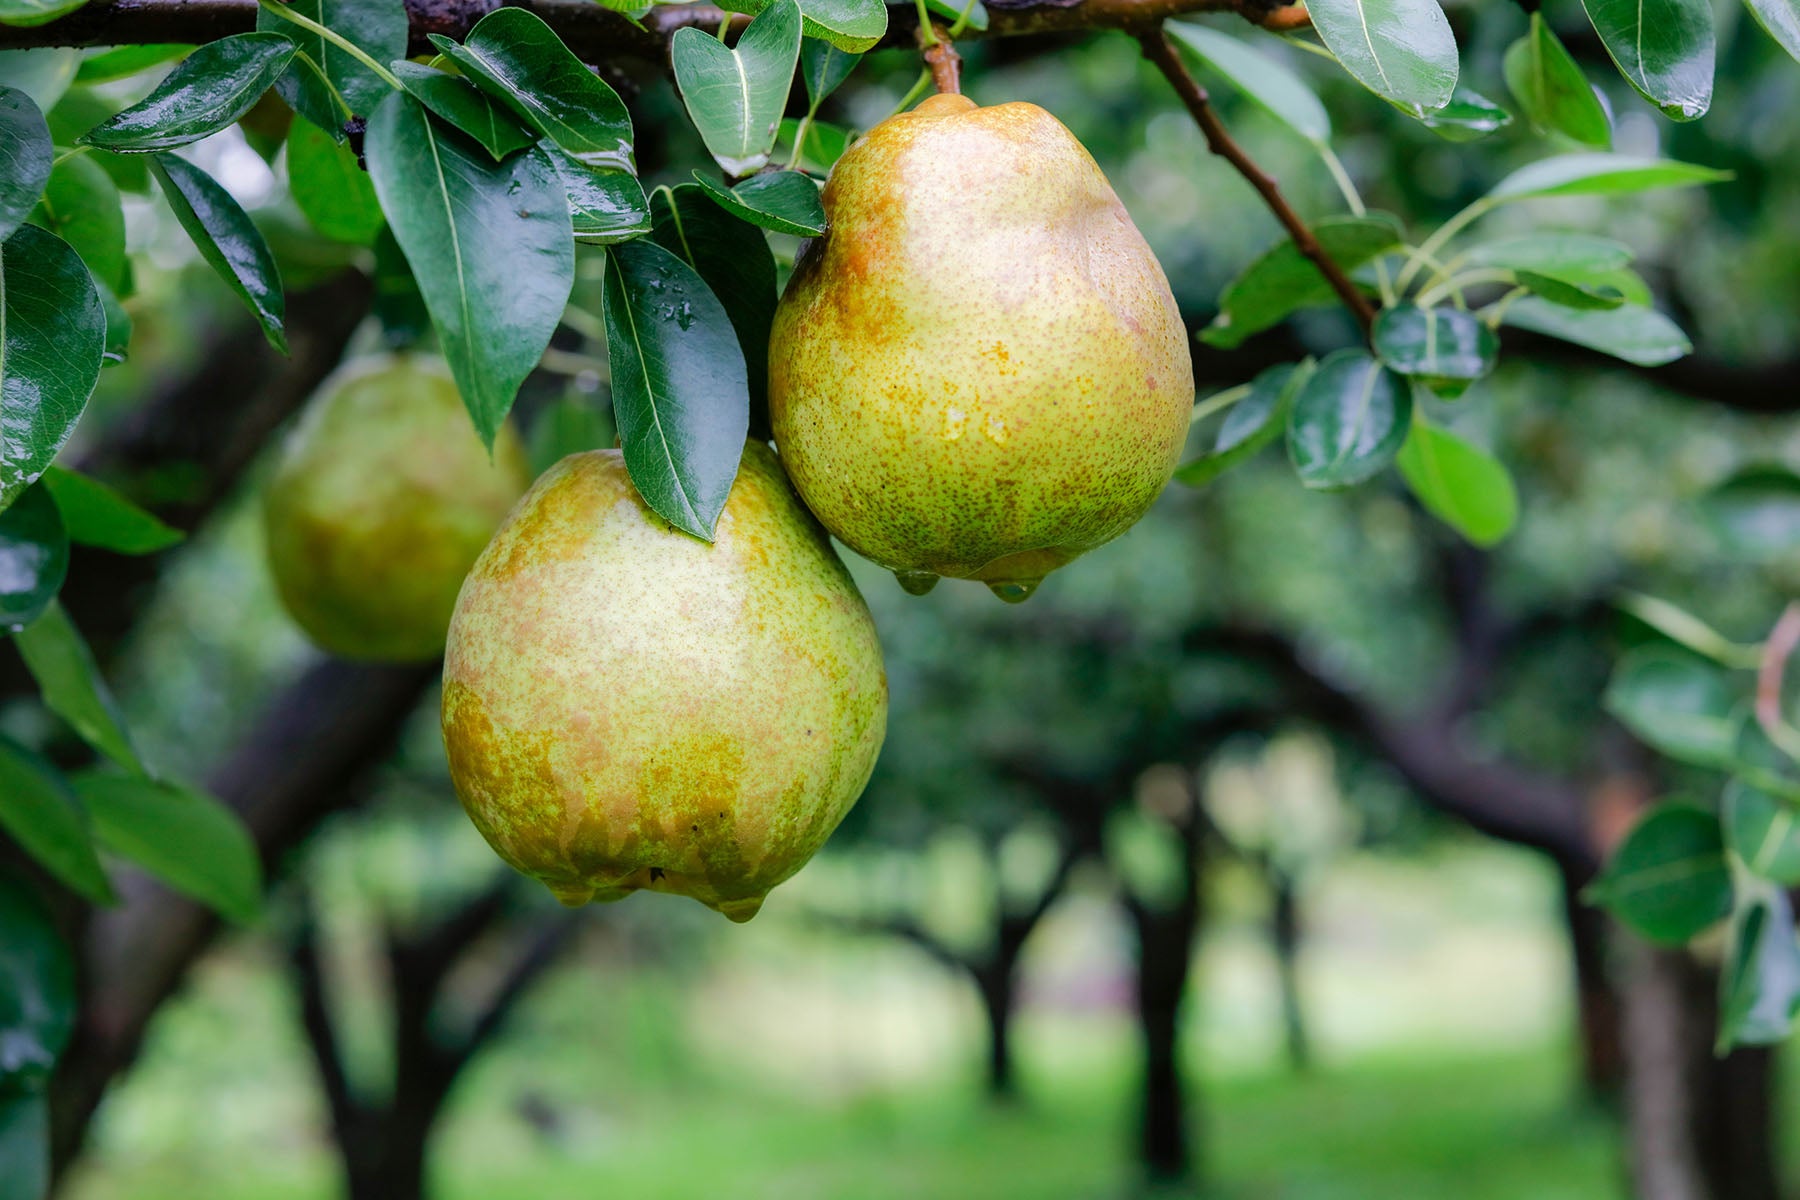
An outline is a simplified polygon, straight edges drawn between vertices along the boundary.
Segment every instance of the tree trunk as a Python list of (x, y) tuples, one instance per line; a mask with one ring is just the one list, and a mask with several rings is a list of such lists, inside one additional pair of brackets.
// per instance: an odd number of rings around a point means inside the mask
[(1617, 1102), (1624, 1090), (1627, 1056), (1623, 1041), (1623, 1014), (1620, 996), (1609, 971), (1606, 954), (1610, 919), (1602, 908), (1584, 902), (1579, 894), (1592, 875), (1582, 865), (1559, 862), (1564, 922), (1568, 934), (1576, 992), (1582, 1083), (1589, 1098), (1609, 1105)]
[(1273, 892), (1271, 923), (1271, 939), (1277, 962), (1286, 1048), (1290, 1066), (1297, 1072), (1306, 1072), (1311, 1066), (1311, 1048), (1298, 981), (1298, 959), (1300, 935), (1300, 918), (1294, 881), (1283, 872), (1272, 870), (1270, 876)]
[(1143, 1047), (1144, 1063), (1141, 1097), (1140, 1152), (1142, 1167), (1151, 1179), (1165, 1182), (1186, 1179), (1193, 1169), (1188, 1133), (1188, 1100), (1180, 1066), (1179, 1043), (1180, 1016), (1189, 970), (1195, 910), (1187, 904), (1172, 913), (1158, 913), (1133, 903), (1139, 946), (1137, 1011)]
[(1011, 1020), (1013, 1015), (1015, 982), (1011, 962), (1001, 967), (992, 967), (979, 973), (976, 983), (987, 1021), (989, 1037), (987, 1068), (987, 1090), (990, 1099), (1000, 1103), (1011, 1103), (1017, 1099), (1017, 1084), (1012, 1053)]

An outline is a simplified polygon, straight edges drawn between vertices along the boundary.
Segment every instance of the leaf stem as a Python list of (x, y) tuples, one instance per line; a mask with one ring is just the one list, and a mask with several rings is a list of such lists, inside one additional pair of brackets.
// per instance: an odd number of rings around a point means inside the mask
[(1484, 215), (1494, 207), (1495, 201), (1488, 197), (1481, 197), (1453, 216), (1435, 231), (1420, 247), (1420, 257), (1412, 261), (1401, 273), (1396, 284), (1402, 292), (1416, 275), (1419, 265), (1430, 256), (1434, 256), (1458, 233), (1469, 224)]
[(1764, 647), (1760, 644), (1733, 643), (1711, 627), (1670, 602), (1637, 591), (1625, 591), (1617, 600), (1618, 607), (1682, 645), (1726, 667), (1734, 669), (1754, 669), (1763, 663)]
[(931, 87), (932, 75), (929, 68), (924, 68), (912, 87), (901, 99), (889, 115), (893, 115), (906, 110)]
[(1231, 407), (1252, 393), (1252, 384), (1242, 384), (1219, 392), (1195, 404), (1190, 415), (1190, 426), (1195, 425), (1218, 412)]
[(342, 35), (322, 24), (294, 11), (286, 5), (275, 0), (258, 0), (259, 7), (282, 19), (290, 22), (313, 33), (351, 56), (395, 90), (404, 90), (401, 82), (390, 70), (379, 63), (371, 56)]
[(1784, 719), (1782, 707), (1785, 666), (1800, 644), (1800, 602), (1791, 602), (1785, 609), (1765, 642), (1758, 674), (1755, 708), (1756, 719), (1770, 741), (1791, 758), (1800, 760), (1800, 731)]
[(1467, 288), (1492, 283), (1514, 283), (1513, 271), (1500, 268), (1479, 268), (1461, 274), (1448, 277), (1435, 285), (1421, 290), (1416, 297), (1417, 305), (1427, 309), (1448, 294), (1460, 296)]

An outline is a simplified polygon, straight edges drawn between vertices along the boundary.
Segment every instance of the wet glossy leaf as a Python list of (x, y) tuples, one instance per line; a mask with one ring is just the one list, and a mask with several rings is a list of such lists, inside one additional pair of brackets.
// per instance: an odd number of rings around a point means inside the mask
[(1800, 1006), (1800, 946), (1797, 942), (1790, 900), (1779, 888), (1755, 888), (1736, 906), (1720, 981), (1720, 1015), (1715, 1052), (1723, 1053), (1734, 1045), (1757, 1045), (1783, 1042), (1791, 1032), (1793, 1019)]
[(0, 511), (0, 630), (13, 630), (37, 619), (54, 599), (66, 576), (69, 557), (69, 541), (56, 504), (45, 487), (40, 484), (28, 487), (10, 507)]
[(164, 150), (198, 141), (229, 126), (244, 115), (285, 70), (297, 47), (284, 35), (270, 33), (244, 33), (201, 45), (178, 65), (142, 101), (122, 111), (83, 135), (82, 142), (120, 152), (146, 152)]
[(1249, 393), (1227, 410), (1210, 450), (1182, 465), (1175, 474), (1175, 480), (1189, 486), (1201, 486), (1253, 456), (1278, 439), (1286, 430), (1289, 412), (1300, 389), (1315, 367), (1309, 360), (1299, 364), (1283, 364), (1268, 368), (1252, 380)]
[[(405, 56), (408, 37), (408, 16), (402, 0), (293, 0), (280, 6), (326, 26), (382, 64)], [(257, 29), (287, 36), (315, 64), (322, 79), (348, 104), (352, 112), (366, 116), (390, 89), (378, 75), (348, 52), (315, 33), (266, 10), (258, 10)], [(291, 70), (276, 83), (277, 91), (299, 111), (305, 112), (295, 101), (296, 84)]]
[(711, 154), (728, 176), (745, 176), (766, 164), (773, 147), (797, 62), (801, 37), (801, 13), (793, 0), (777, 0), (751, 21), (735, 48), (728, 47), (706, 32), (691, 27), (677, 30), (670, 44), (671, 63), (689, 114)]
[(285, 332), (285, 297), (275, 259), (261, 233), (230, 193), (196, 165), (173, 154), (158, 154), (152, 161), (152, 170), (174, 214), (209, 265), (244, 302), (257, 319), (269, 343), (284, 355), (287, 351)]
[(1441, 429), (1415, 418), (1410, 434), (1396, 461), (1399, 471), (1426, 510), (1455, 529), (1475, 545), (1489, 548), (1505, 538), (1517, 521), (1518, 499), (1514, 483), (1505, 466), (1486, 452)]
[(435, 34), (432, 42), (477, 86), (495, 97), (577, 160), (592, 167), (632, 169), (632, 132), (629, 114), (616, 92), (582, 63), (542, 19), (521, 8), (500, 8), (480, 19), (461, 46)]
[(1735, 474), (1708, 492), (1699, 502), (1700, 514), (1728, 550), (1757, 559), (1774, 558), (1800, 550), (1800, 476), (1777, 464), (1752, 466)]
[(825, 217), (818, 184), (806, 175), (792, 171), (767, 172), (756, 175), (729, 189), (697, 170), (693, 177), (710, 198), (740, 219), (769, 230), (804, 237), (817, 236), (825, 232)]
[(1730, 179), (1730, 173), (1699, 165), (1613, 153), (1577, 153), (1540, 160), (1515, 171), (1488, 193), (1495, 202), (1554, 196), (1634, 193), (1667, 187), (1703, 184)]
[(1576, 344), (1642, 366), (1657, 366), (1685, 356), (1693, 349), (1690, 340), (1670, 319), (1655, 310), (1631, 305), (1608, 310), (1577, 310), (1537, 297), (1526, 297), (1513, 302), (1505, 311), (1504, 324)]
[[(807, 37), (803, 39), (800, 55), (800, 66), (811, 110), (816, 111), (819, 105), (846, 80), (860, 60), (860, 53), (846, 51), (821, 38)], [(885, 6), (880, 17), (885, 28)]]
[(1530, 123), (1541, 133), (1557, 133), (1581, 144), (1603, 149), (1611, 147), (1611, 122), (1597, 95), (1578, 65), (1540, 13), (1531, 14), (1529, 31), (1506, 51), (1503, 68), (1509, 89)]
[[(74, 960), (43, 902), (13, 877), (0, 876), (0, 1094), (39, 1089), (46, 1083), (72, 1032), (76, 1005)], [(0, 1169), (8, 1160), (0, 1153)]]
[(1583, 0), (1585, 10), (1619, 71), (1634, 88), (1675, 120), (1694, 120), (1705, 113), (1710, 104), (1713, 82), (1715, 38), (1710, 0)]
[(110, 851), (132, 860), (178, 890), (239, 924), (255, 921), (261, 910), (262, 871), (255, 843), (237, 815), (214, 798), (171, 783), (90, 770), (70, 781), (90, 818), (96, 839)]
[(1746, 0), (1747, 7), (1760, 25), (1794, 58), (1800, 59), (1800, 0)]
[(46, 471), (41, 481), (60, 513), (63, 526), (70, 542), (97, 547), (118, 553), (136, 555), (154, 553), (179, 543), (185, 536), (99, 480), (65, 468), (53, 466)]
[[(1264, 253), (1231, 282), (1220, 298), (1220, 312), (1199, 336), (1208, 344), (1229, 350), (1254, 334), (1271, 327), (1301, 308), (1334, 303), (1337, 298), (1326, 278), (1288, 239)], [(1372, 214), (1362, 217), (1332, 217), (1314, 223), (1312, 230), (1322, 249), (1342, 268), (1349, 271), (1400, 245), (1399, 222), (1385, 214)]]
[(307, 120), (297, 118), (288, 137), (288, 165), (290, 192), (297, 206), (316, 230), (334, 240), (357, 245), (369, 245), (385, 222), (369, 175), (358, 166), (355, 154)]
[(46, 707), (64, 719), (89, 745), (130, 770), (142, 774), (145, 770), (124, 728), (122, 717), (85, 641), (60, 605), (53, 603), (34, 622), (14, 634), (15, 643), (37, 683)]
[(1423, 123), (1448, 141), (1465, 142), (1480, 139), (1510, 124), (1513, 117), (1504, 108), (1478, 93), (1459, 85), (1446, 105), (1425, 115)]
[(563, 183), (543, 151), (533, 147), (496, 164), (484, 149), (433, 119), (410, 97), (395, 93), (382, 102), (370, 122), (365, 145), (370, 172), (390, 226), (417, 280), (441, 347), (478, 431), (489, 446), (511, 407), (521, 382), (539, 361), (567, 303), (574, 281), (573, 230)]
[(85, 816), (65, 781), (47, 762), (0, 735), (0, 826), (31, 856), (76, 893), (95, 903), (113, 904), (114, 892), (96, 853)]
[(121, 196), (108, 172), (86, 154), (64, 158), (52, 171), (41, 199), (31, 215), (32, 222), (57, 235), (79, 254), (96, 278), (115, 292), (123, 288), (128, 280), (124, 219)]
[(70, 436), (97, 381), (106, 344), (106, 318), (88, 268), (72, 248), (48, 232), (28, 224), (20, 227), (0, 246), (0, 508), (10, 503), (47, 467)]
[(423, 64), (398, 61), (391, 67), (408, 92), (434, 114), (473, 138), (486, 148), (494, 159), (498, 160), (537, 141), (537, 133), (527, 126), (506, 107), (462, 78)]
[(1449, 308), (1423, 309), (1408, 303), (1381, 311), (1372, 331), (1372, 343), (1384, 363), (1394, 371), (1417, 380), (1442, 396), (1459, 396), (1469, 385), (1492, 370), (1499, 349), (1498, 338), (1486, 324), (1469, 311)]
[(1621, 843), (1588, 894), (1647, 940), (1664, 944), (1681, 945), (1727, 916), (1732, 908), (1732, 888), (1719, 821), (1712, 813), (1685, 803), (1664, 802), (1644, 817)]
[(1308, 6), (1313, 28), (1350, 74), (1369, 89), (1420, 116), (1449, 102), (1458, 78), (1458, 51), (1450, 25), (1436, 0), (1313, 0)]
[(1632, 651), (1617, 666), (1604, 697), (1605, 708), (1648, 745), (1671, 758), (1701, 766), (1720, 766), (1732, 762), (1738, 741), (1740, 689), (1724, 669), (1687, 652), (1663, 645), (1648, 645)]
[(1173, 20), (1163, 27), (1175, 44), (1228, 80), (1231, 84), (1302, 137), (1318, 145), (1329, 141), (1332, 126), (1326, 109), (1308, 85), (1283, 64), (1231, 36), (1204, 25)]
[(650, 230), (649, 205), (641, 184), (633, 174), (622, 170), (591, 168), (552, 148), (546, 151), (553, 162), (568, 197), (574, 234), (578, 241), (593, 244), (609, 244), (633, 238)]
[(46, 120), (33, 101), (23, 91), (0, 85), (0, 240), (4, 240), (30, 213), (52, 172), (54, 149)]
[[(882, 0), (799, 0), (804, 35), (842, 52), (857, 55), (874, 48), (887, 30), (887, 10)], [(729, 0), (722, 6), (728, 11), (759, 14), (767, 9), (770, 0)]]
[(631, 480), (650, 507), (678, 528), (708, 541), (735, 477), (747, 430), (748, 394), (743, 355), (727, 313), (702, 278), (679, 257), (651, 241), (637, 240), (609, 249), (603, 290), (615, 415)]
[(1289, 454), (1302, 483), (1311, 488), (1343, 488), (1362, 482), (1390, 463), (1405, 442), (1412, 415), (1411, 389), (1405, 380), (1361, 350), (1341, 350), (1325, 358), (1301, 388), (1288, 419)]
[(192, 44), (165, 43), (159, 44), (125, 45), (88, 52), (81, 60), (74, 77), (75, 83), (90, 85), (126, 78), (169, 61), (183, 57), (193, 49)]

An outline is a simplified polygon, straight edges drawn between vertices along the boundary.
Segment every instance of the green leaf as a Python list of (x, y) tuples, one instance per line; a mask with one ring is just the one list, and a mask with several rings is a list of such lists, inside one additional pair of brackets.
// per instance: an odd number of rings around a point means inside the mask
[(1177, 45), (1218, 73), (1260, 106), (1306, 140), (1323, 146), (1331, 137), (1331, 125), (1327, 110), (1308, 85), (1285, 66), (1235, 38), (1207, 26), (1181, 21), (1170, 21), (1163, 27)]
[(261, 912), (262, 872), (255, 842), (237, 815), (214, 798), (171, 783), (90, 770), (71, 781), (92, 822), (95, 836), (108, 850), (132, 860), (178, 890), (240, 925), (254, 921)]
[(641, 184), (634, 175), (626, 171), (588, 167), (559, 150), (551, 148), (547, 152), (556, 169), (568, 198), (574, 235), (578, 241), (593, 244), (610, 244), (648, 233), (650, 226), (649, 206)]
[(1505, 109), (1478, 93), (1458, 84), (1448, 104), (1424, 116), (1423, 123), (1446, 140), (1454, 142), (1465, 142), (1479, 139), (1509, 125), (1513, 117)]
[(536, 414), (530, 426), (528, 440), (528, 457), (533, 474), (540, 474), (568, 455), (614, 445), (617, 439), (616, 430), (602, 404), (592, 397), (567, 396), (553, 402)]
[(1728, 551), (1757, 560), (1776, 559), (1800, 549), (1800, 478), (1782, 465), (1754, 465), (1739, 471), (1699, 498), (1699, 514)]
[(75, 251), (55, 236), (32, 225), (23, 225), (0, 245), (0, 509), (11, 502), (47, 467), (70, 436), (97, 381), (106, 344), (106, 319), (91, 275)]
[(967, 16), (967, 28), (985, 32), (989, 24), (988, 14), (981, 0), (925, 0), (926, 8), (941, 17), (947, 18), (951, 25)]
[[(0, 875), (0, 1095), (43, 1088), (72, 1033), (77, 1002), (74, 960), (41, 900), (15, 880)], [(6, 1152), (0, 1149), (0, 1173), (9, 1165)], [(1, 1178), (14, 1178), (8, 1171)]]
[(1184, 464), (1176, 472), (1174, 478), (1187, 486), (1200, 487), (1253, 456), (1280, 437), (1285, 430), (1294, 399), (1315, 367), (1308, 359), (1300, 364), (1282, 364), (1265, 369), (1251, 382), (1249, 392), (1226, 412), (1211, 450)]
[[(808, 95), (810, 110), (815, 112), (825, 99), (841, 85), (861, 60), (860, 53), (840, 49), (829, 41), (814, 37), (807, 37), (803, 39), (800, 55), (801, 72)], [(878, 5), (882, 24), (886, 23), (885, 5)]]
[(1660, 643), (1634, 649), (1618, 665), (1604, 695), (1604, 707), (1643, 742), (1672, 759), (1704, 767), (1720, 767), (1733, 762), (1738, 741), (1738, 708), (1740, 692), (1723, 669), (1690, 653)]
[(1658, 366), (1687, 355), (1693, 347), (1685, 334), (1667, 317), (1652, 309), (1628, 305), (1610, 310), (1577, 310), (1537, 297), (1524, 297), (1510, 304), (1505, 311), (1504, 324), (1576, 344), (1645, 367)]
[(0, 1090), (0, 1179), (6, 1179), (10, 1193), (26, 1200), (37, 1200), (48, 1195), (50, 1184), (50, 1119), (47, 1093), (40, 1090)]
[(86, 154), (66, 157), (53, 168), (41, 199), (31, 215), (32, 222), (57, 235), (78, 253), (97, 280), (115, 292), (124, 288), (128, 279), (124, 217), (120, 192), (109, 174)]
[(0, 25), (27, 27), (45, 24), (82, 7), (88, 0), (0, 0)]
[[(298, 50), (275, 86), (277, 94), (296, 115), (305, 118), (324, 131), (335, 141), (347, 141), (344, 128), (353, 112), (348, 103), (327, 79), (321, 66), (306, 52)], [(266, 10), (259, 10), (259, 18), (267, 15)]]
[(1603, 149), (1610, 148), (1612, 133), (1609, 117), (1586, 77), (1540, 13), (1533, 12), (1528, 33), (1513, 43), (1505, 54), (1503, 68), (1508, 87), (1531, 124), (1538, 132), (1560, 134), (1578, 143)]
[(1517, 492), (1510, 474), (1497, 459), (1448, 432), (1416, 418), (1395, 465), (1423, 506), (1477, 546), (1489, 547), (1504, 539), (1516, 523), (1518, 512)]
[[(53, 140), (59, 145), (74, 145), (82, 134), (114, 114), (120, 107), (98, 90), (84, 87), (69, 91), (55, 107), (46, 114)], [(106, 171), (120, 191), (148, 196), (151, 191), (149, 170), (144, 155), (118, 154), (91, 147), (84, 156), (94, 160)]]
[(1715, 1052), (1722, 1054), (1735, 1045), (1763, 1045), (1786, 1041), (1796, 1012), (1800, 1007), (1800, 949), (1789, 899), (1779, 888), (1756, 888), (1736, 907), (1720, 981), (1720, 1016)]
[(383, 211), (419, 285), (441, 347), (477, 430), (490, 448), (523, 380), (542, 356), (566, 306), (574, 281), (573, 229), (562, 181), (543, 150), (533, 147), (496, 164), (479, 146), (437, 123), (411, 97), (393, 93), (377, 108), (366, 133), (365, 154)]
[(115, 294), (105, 284), (95, 279), (95, 287), (100, 300), (106, 323), (105, 349), (103, 355), (103, 368), (117, 365), (125, 361), (134, 324)]
[[(799, 0), (804, 35), (852, 55), (858, 55), (874, 48), (886, 32), (888, 24), (886, 7), (882, 0)], [(728, 0), (723, 6), (727, 11), (760, 14), (769, 7), (770, 0)], [(813, 86), (808, 82), (809, 97)]]
[(748, 394), (743, 355), (727, 313), (701, 277), (680, 258), (651, 241), (637, 240), (608, 250), (603, 291), (615, 416), (631, 481), (650, 507), (676, 527), (708, 541), (735, 478), (747, 431)]
[[(807, 123), (800, 160), (792, 165), (821, 174), (828, 173), (854, 140), (851, 131), (840, 126), (815, 120)], [(800, 130), (800, 120), (785, 117), (780, 124), (778, 146), (791, 147)]]
[(369, 245), (385, 222), (369, 175), (358, 166), (355, 154), (309, 121), (297, 117), (288, 136), (288, 166), (290, 190), (296, 204), (314, 228), (330, 239), (356, 245)]
[(0, 511), (0, 628), (14, 631), (36, 620), (52, 602), (66, 578), (69, 556), (69, 540), (57, 506), (45, 486), (32, 485), (10, 507)]
[(285, 35), (245, 32), (202, 45), (176, 66), (145, 98), (92, 129), (80, 139), (84, 143), (119, 152), (137, 153), (164, 150), (198, 141), (229, 126), (243, 116), (286, 69), (297, 48)]
[(1745, 0), (1748, 8), (1758, 23), (1772, 37), (1794, 58), (1800, 59), (1800, 0)]
[(52, 173), (54, 149), (46, 120), (33, 101), (23, 91), (0, 85), (0, 240), (4, 240), (31, 212)]
[(99, 480), (53, 464), (45, 473), (41, 481), (55, 502), (69, 541), (123, 554), (140, 555), (158, 552), (182, 541), (185, 534), (169, 526)]
[(1567, 308), (1585, 310), (1604, 310), (1618, 308), (1625, 303), (1625, 294), (1614, 286), (1589, 282), (1526, 270), (1515, 271), (1516, 282), (1547, 301)]
[(728, 176), (744, 176), (765, 165), (773, 148), (797, 61), (801, 37), (801, 16), (795, 0), (776, 0), (749, 24), (734, 50), (703, 31), (690, 27), (677, 30), (670, 43), (671, 62), (687, 111), (712, 156)]
[[(1274, 326), (1298, 309), (1335, 302), (1336, 296), (1328, 281), (1289, 239), (1267, 250), (1228, 285), (1220, 298), (1220, 312), (1199, 336), (1207, 344), (1231, 350), (1255, 333)], [(1347, 272), (1400, 245), (1401, 235), (1398, 221), (1385, 213), (1364, 216), (1324, 218), (1313, 225), (1312, 232), (1325, 253)]]
[(777, 268), (766, 238), (757, 228), (737, 219), (709, 199), (696, 184), (683, 184), (671, 189), (658, 189), (652, 200), (653, 239), (694, 269), (721, 303), (736, 333), (745, 364), (750, 404), (750, 427), (755, 437), (768, 434), (770, 427), (767, 410), (768, 349), (772, 319), (777, 297)]
[(1612, 153), (1576, 153), (1540, 160), (1514, 171), (1489, 192), (1489, 200), (1500, 202), (1555, 196), (1635, 193), (1660, 188), (1711, 183), (1731, 178), (1731, 173), (1689, 163)]
[(1463, 257), (1466, 265), (1522, 270), (1586, 278), (1627, 267), (1634, 257), (1629, 247), (1612, 239), (1579, 233), (1546, 232), (1526, 234), (1494, 241), (1473, 248)]
[(1675, 121), (1695, 120), (1707, 111), (1712, 96), (1715, 40), (1710, 0), (1582, 0), (1590, 19), (1617, 68), (1633, 87)]
[(74, 77), (75, 84), (91, 85), (124, 79), (166, 62), (184, 57), (194, 49), (193, 44), (164, 43), (160, 44), (125, 45), (88, 52), (80, 61)]
[(1458, 78), (1458, 51), (1452, 30), (1437, 0), (1313, 0), (1307, 5), (1314, 29), (1348, 72), (1366, 87), (1417, 116), (1446, 105), (1451, 98)]
[(1492, 329), (1471, 312), (1450, 308), (1422, 309), (1409, 303), (1381, 310), (1372, 330), (1372, 345), (1385, 364), (1397, 373), (1413, 378), (1444, 397), (1456, 397), (1493, 368), (1500, 344)]
[(52, 603), (35, 621), (14, 634), (15, 643), (40, 688), (43, 701), (50, 710), (65, 720), (89, 745), (130, 770), (142, 774), (146, 771), (131, 743), (116, 704), (95, 663), (88, 646), (59, 603)]
[(1365, 480), (1390, 463), (1406, 440), (1412, 414), (1411, 392), (1408, 383), (1362, 350), (1341, 350), (1329, 355), (1303, 384), (1290, 413), (1287, 432), (1290, 457), (1304, 486), (1318, 489), (1347, 487)]
[[(279, 6), (327, 27), (380, 63), (405, 57), (409, 29), (408, 16), (402, 0), (292, 0)], [(367, 115), (390, 89), (378, 75), (346, 51), (316, 33), (284, 19), (276, 13), (258, 9), (257, 30), (285, 35), (315, 64), (320, 78), (340, 96), (355, 114)], [(275, 83), (278, 93), (299, 111), (305, 112), (295, 100), (296, 81), (291, 71)]]
[(818, 184), (807, 175), (786, 170), (760, 173), (729, 189), (696, 170), (694, 179), (710, 198), (738, 218), (771, 231), (803, 237), (819, 236), (825, 232), (826, 223)]
[(1800, 885), (1800, 812), (1780, 799), (1739, 779), (1732, 779), (1726, 787), (1721, 805), (1727, 844), (1748, 870), (1761, 877), (1786, 886)]
[(421, 342), (430, 331), (430, 317), (409, 265), (390, 229), (385, 227), (377, 236), (373, 248), (374, 266), (372, 311), (382, 329), (385, 343), (392, 349), (404, 350)]
[(1647, 814), (1621, 843), (1588, 894), (1647, 940), (1664, 944), (1681, 945), (1730, 914), (1733, 892), (1719, 821), (1712, 813), (1686, 803), (1664, 802)]
[(0, 77), (7, 85), (25, 93), (43, 113), (49, 114), (63, 96), (73, 81), (82, 57), (78, 50), (59, 48), (39, 48), (26, 50), (0, 51)]
[(391, 67), (407, 91), (434, 114), (479, 142), (496, 161), (535, 142), (538, 136), (507, 108), (462, 78), (423, 64), (396, 60)]
[(632, 131), (629, 113), (616, 92), (582, 63), (543, 20), (522, 8), (499, 8), (478, 21), (461, 47), (439, 35), (432, 35), (433, 43), (479, 87), (497, 99), (579, 161), (593, 168), (632, 169)]
[(113, 890), (95, 850), (84, 814), (64, 780), (50, 765), (8, 739), (0, 735), (0, 826), (28, 853), (65, 885), (94, 903), (110, 904), (115, 902)]
[(152, 160), (152, 170), (173, 212), (205, 260), (251, 310), (271, 346), (286, 355), (284, 292), (275, 259), (262, 235), (233, 197), (201, 168), (173, 154), (157, 154)]

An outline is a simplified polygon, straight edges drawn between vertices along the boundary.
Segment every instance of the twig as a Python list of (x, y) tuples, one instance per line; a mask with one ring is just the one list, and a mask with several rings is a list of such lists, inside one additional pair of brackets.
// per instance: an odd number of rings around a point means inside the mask
[(960, 94), (960, 80), (961, 58), (947, 32), (933, 22), (920, 24), (917, 37), (925, 64), (931, 75), (933, 85), (939, 94)]
[(1800, 732), (1785, 720), (1782, 713), (1783, 685), (1786, 665), (1800, 643), (1800, 601), (1787, 606), (1767, 639), (1758, 673), (1755, 707), (1757, 721), (1770, 741), (1790, 756), (1800, 759)]
[(1323, 250), (1314, 235), (1282, 195), (1275, 180), (1261, 169), (1229, 134), (1211, 106), (1209, 96), (1181, 62), (1160, 24), (1137, 35), (1145, 55), (1167, 78), (1202, 131), (1211, 151), (1229, 161), (1263, 198), (1270, 210), (1288, 231), (1297, 249), (1315, 265), (1366, 332), (1372, 328), (1376, 310), (1342, 268)]

